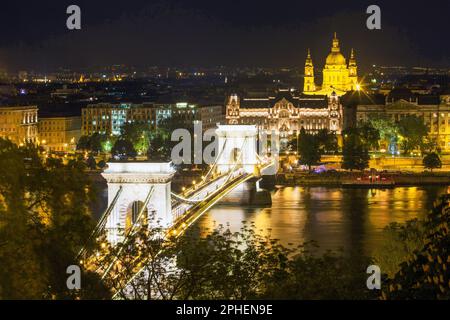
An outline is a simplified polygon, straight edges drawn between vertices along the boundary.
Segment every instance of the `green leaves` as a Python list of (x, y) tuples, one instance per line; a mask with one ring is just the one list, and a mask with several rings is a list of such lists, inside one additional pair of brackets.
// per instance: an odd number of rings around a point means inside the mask
[(342, 169), (348, 169), (352, 170), (354, 169), (359, 170), (363, 170), (368, 167), (370, 158), (368, 150), (370, 145), (367, 141), (368, 138), (365, 135), (365, 131), (358, 128), (348, 129), (344, 134), (343, 157)]
[[(82, 297), (88, 291), (70, 292), (66, 286), (66, 267), (78, 263), (74, 261), (79, 250), (88, 237), (94, 225), (90, 215), (89, 206), (93, 196), (93, 189), (83, 170), (85, 166), (78, 161), (73, 161), (66, 165), (56, 159), (49, 158), (45, 160), (39, 156), (38, 150), (32, 145), (18, 147), (5, 140), (0, 139), (0, 245), (0, 270), (1, 298), (21, 299), (64, 298)], [(87, 247), (93, 247), (95, 243), (87, 243)], [(91, 296), (97, 293), (91, 292)]]
[(106, 134), (95, 133), (89, 136), (81, 136), (77, 144), (77, 150), (90, 151), (96, 154), (100, 152), (110, 152), (113, 145), (116, 139), (114, 136), (110, 136)]
[(130, 141), (125, 139), (119, 138), (114, 145), (111, 151), (113, 157), (116, 158), (116, 157), (121, 160), (125, 160), (129, 158), (136, 158), (137, 153), (133, 145)]
[(427, 126), (424, 123), (422, 118), (412, 115), (408, 115), (400, 120), (397, 125), (398, 125), (398, 129), (401, 139), (401, 145), (404, 153), (408, 154), (415, 149), (420, 148), (422, 145), (425, 137), (427, 136), (428, 130)]
[(450, 195), (444, 195), (429, 214), (427, 218), (423, 223), (423, 245), (411, 256), (407, 258), (405, 262), (400, 265), (400, 270), (393, 276), (386, 280), (386, 284), (382, 286), (384, 299), (441, 299), (446, 300), (450, 299), (450, 271), (447, 264), (450, 257), (450, 236), (449, 232), (450, 214)]
[(320, 161), (321, 157), (320, 143), (319, 136), (312, 134), (306, 133), (305, 130), (302, 130), (299, 136), (298, 144), (299, 160), (301, 164), (306, 165), (311, 169), (311, 166), (316, 164)]
[(425, 156), (423, 159), (423, 163), (424, 167), (433, 170), (434, 168), (438, 168), (442, 167), (442, 162), (437, 153), (433, 152), (426, 155)]
[[(373, 293), (365, 288), (366, 268), (370, 263), (370, 259), (353, 259), (329, 252), (322, 256), (315, 256), (316, 247), (311, 243), (296, 247), (281, 245), (278, 240), (262, 235), (255, 228), (254, 224), (246, 224), (239, 232), (233, 233), (221, 226), (214, 230), (207, 231), (192, 227), (181, 237), (166, 237), (162, 241), (160, 228), (143, 229), (129, 238), (128, 242), (108, 249), (108, 253), (99, 263), (100, 269), (118, 257), (119, 261), (106, 279), (107, 283), (118, 291), (120, 297), (126, 299), (341, 299), (373, 298)], [(127, 281), (136, 273), (137, 265), (143, 267), (142, 271), (131, 284)], [(123, 287), (126, 282), (130, 291), (124, 292)]]

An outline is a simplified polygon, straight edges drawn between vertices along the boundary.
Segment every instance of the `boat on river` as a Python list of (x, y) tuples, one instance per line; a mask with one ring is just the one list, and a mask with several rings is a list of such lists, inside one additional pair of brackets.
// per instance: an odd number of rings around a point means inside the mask
[(383, 177), (379, 175), (369, 175), (371, 176), (363, 177), (355, 177), (355, 178), (343, 181), (342, 184), (343, 187), (370, 188), (391, 188), (395, 187), (395, 182), (392, 178), (384, 177)]

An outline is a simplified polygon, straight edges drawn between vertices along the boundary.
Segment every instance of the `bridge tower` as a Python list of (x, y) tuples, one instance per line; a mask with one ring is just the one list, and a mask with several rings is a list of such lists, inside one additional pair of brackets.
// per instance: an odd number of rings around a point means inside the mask
[(128, 162), (109, 162), (107, 168), (101, 175), (106, 179), (108, 188), (108, 207), (111, 211), (107, 218), (105, 226), (107, 233), (107, 239), (112, 243), (120, 242), (123, 238), (123, 233), (137, 220), (138, 213), (142, 213), (141, 218), (147, 219), (151, 214), (155, 214), (155, 219), (159, 221), (163, 227), (169, 226), (172, 222), (171, 201), (171, 181), (175, 172), (170, 163)]
[(240, 167), (247, 173), (253, 174), (258, 163), (257, 158), (257, 129), (255, 125), (218, 125), (216, 132), (218, 139), (218, 147), (219, 153), (217, 161), (218, 170), (221, 174)]

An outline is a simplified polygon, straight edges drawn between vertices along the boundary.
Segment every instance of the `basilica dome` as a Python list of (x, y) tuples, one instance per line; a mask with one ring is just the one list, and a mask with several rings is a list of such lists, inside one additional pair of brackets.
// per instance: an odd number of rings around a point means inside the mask
[(344, 56), (339, 52), (332, 52), (327, 56), (326, 61), (326, 65), (346, 65), (346, 60)]
[(341, 54), (339, 45), (339, 41), (337, 38), (336, 33), (335, 33), (333, 38), (331, 51), (327, 57), (326, 60), (326, 65), (329, 66), (346, 66), (346, 61), (345, 57)]
[(341, 52), (338, 38), (335, 32), (334, 35), (331, 48), (327, 56), (324, 67), (322, 71), (323, 77), (322, 86), (316, 86), (314, 79), (314, 68), (313, 63), (309, 49), (307, 55), (305, 63), (304, 84), (304, 93), (314, 95), (325, 95), (329, 96), (333, 94), (333, 92), (340, 96), (346, 92), (358, 89), (357, 65), (353, 49), (352, 49), (347, 65), (347, 60)]

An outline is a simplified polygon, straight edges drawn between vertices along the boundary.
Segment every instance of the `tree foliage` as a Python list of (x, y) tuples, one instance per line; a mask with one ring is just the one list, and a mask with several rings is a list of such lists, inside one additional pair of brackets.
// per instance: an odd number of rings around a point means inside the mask
[(316, 164), (320, 161), (321, 157), (321, 153), (319, 139), (316, 135), (308, 133), (303, 129), (300, 133), (298, 144), (299, 161), (300, 163), (308, 166), (311, 171), (311, 166)]
[(147, 152), (150, 142), (150, 136), (151, 132), (150, 127), (148, 124), (137, 122), (131, 123), (125, 123), (121, 128), (120, 139), (128, 141), (131, 143), (138, 154), (144, 154)]
[(306, 244), (296, 247), (285, 247), (276, 240), (257, 233), (253, 224), (245, 225), (240, 232), (232, 233), (221, 226), (200, 237), (200, 231), (194, 227), (178, 238), (170, 234), (163, 238), (163, 230), (158, 227), (140, 229), (135, 233), (130, 233), (126, 241), (114, 247), (106, 247), (94, 265), (96, 269), (107, 270), (109, 266), (113, 266), (105, 277), (106, 282), (112, 287), (117, 297), (124, 299), (275, 299), (283, 298), (298, 299), (336, 299), (373, 298), (373, 293), (365, 287), (366, 269), (370, 259), (356, 260), (330, 252), (323, 256), (315, 256), (312, 244)]
[(91, 154), (89, 154), (88, 158), (86, 160), (87, 167), (92, 170), (95, 170), (97, 166), (96, 161), (93, 155)]
[(78, 264), (75, 257), (84, 243), (88, 247), (94, 247), (95, 243), (86, 241), (93, 227), (93, 223), (89, 209), (89, 205), (95, 194), (92, 186), (84, 172), (85, 164), (80, 161), (72, 160), (65, 166), (60, 160), (50, 158), (44, 160), (33, 145), (18, 146), (7, 140), (0, 139), (0, 299), (53, 299), (76, 298), (102, 298), (108, 292), (94, 273), (86, 272), (82, 273), (83, 283), (81, 291), (68, 290), (66, 284), (67, 277), (66, 268), (70, 265)]
[(352, 128), (354, 129), (347, 130), (344, 135), (343, 153), (343, 157), (342, 168), (352, 170), (363, 170), (369, 166), (369, 145), (367, 141), (363, 136), (363, 131), (356, 128)]
[(395, 122), (388, 118), (384, 117), (374, 117), (369, 120), (370, 125), (376, 130), (378, 131), (379, 137), (380, 139), (388, 144), (395, 140), (396, 137), (398, 133), (398, 127)]
[(318, 131), (317, 136), (318, 141), (321, 154), (334, 153), (338, 152), (338, 143), (336, 134), (334, 132), (330, 132), (326, 129), (322, 129)]
[(394, 276), (400, 269), (400, 264), (413, 256), (414, 252), (424, 246), (424, 237), (425, 229), (422, 221), (417, 219), (412, 219), (403, 224), (399, 223), (391, 223), (383, 229), (382, 241), (375, 251), (374, 256), (375, 263), (380, 266), (381, 270), (390, 277)]
[(356, 133), (359, 137), (363, 145), (370, 150), (377, 150), (379, 146), (380, 134), (379, 130), (373, 127), (371, 123), (372, 122), (366, 122), (362, 124), (352, 133)]
[(400, 141), (402, 149), (405, 154), (408, 154), (412, 151), (421, 147), (428, 132), (428, 128), (424, 123), (422, 118), (412, 115), (408, 115), (400, 120), (398, 123), (399, 133), (401, 137)]
[(424, 167), (432, 170), (436, 168), (441, 168), (442, 166), (442, 162), (437, 153), (433, 152), (426, 155), (425, 156), (423, 159), (423, 165)]
[(89, 136), (86, 135), (81, 136), (77, 143), (77, 150), (85, 151), (89, 151), (97, 154), (101, 152), (110, 152), (111, 148), (115, 141), (115, 137), (106, 135), (107, 134), (95, 133)]
[(382, 287), (382, 297), (385, 299), (442, 299), (446, 300), (450, 299), (450, 271), (449, 267), (450, 259), (450, 195), (444, 195), (436, 204), (434, 208), (428, 215), (424, 223), (424, 245), (418, 250), (414, 252), (413, 256), (401, 263), (400, 269), (393, 277), (386, 280)]
[(134, 159), (136, 158), (137, 154), (137, 153), (133, 145), (129, 140), (119, 138), (115, 143), (111, 151), (113, 158), (121, 160)]
[(171, 141), (169, 132), (164, 129), (159, 129), (151, 134), (150, 143), (147, 152), (147, 158), (152, 161), (170, 161), (172, 147), (174, 146), (174, 142)]

